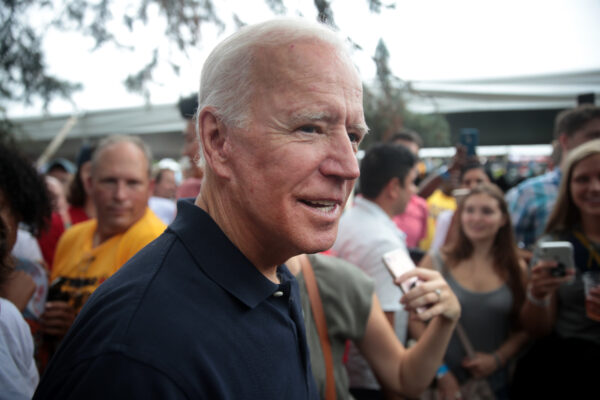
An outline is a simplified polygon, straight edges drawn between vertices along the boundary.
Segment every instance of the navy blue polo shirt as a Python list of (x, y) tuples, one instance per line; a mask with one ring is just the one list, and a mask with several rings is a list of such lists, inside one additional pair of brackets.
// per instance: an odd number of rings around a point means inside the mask
[(229, 240), (208, 214), (188, 201), (179, 201), (177, 218), (162, 235), (139, 252), (114, 275), (98, 288), (85, 305), (42, 378), (34, 398), (89, 399), (318, 399), (311, 372), (297, 282), (285, 266), (278, 267), (279, 285), (265, 278)]

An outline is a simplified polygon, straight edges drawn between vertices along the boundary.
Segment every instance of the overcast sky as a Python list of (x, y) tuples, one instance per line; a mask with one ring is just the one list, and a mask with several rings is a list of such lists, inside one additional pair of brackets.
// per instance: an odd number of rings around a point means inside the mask
[[(472, 0), (397, 0), (395, 10), (384, 9), (380, 14), (370, 14), (365, 0), (332, 0), (335, 16), (339, 29), (364, 49), (353, 54), (365, 82), (373, 78), (375, 70), (371, 58), (380, 37), (384, 40), (391, 54), (390, 63), (394, 74), (404, 80), (447, 80), (543, 74), (556, 72), (600, 69), (600, 0), (506, 0), (502, 1)], [(79, 111), (120, 108), (144, 105), (144, 99), (125, 90), (123, 83), (128, 74), (144, 65), (151, 59), (151, 50), (156, 43), (161, 44), (164, 58), (155, 76), (156, 84), (152, 85), (151, 100), (154, 104), (172, 103), (197, 89), (202, 61), (219, 39), (214, 29), (203, 30), (203, 41), (199, 48), (190, 51), (187, 58), (175, 51), (169, 52), (159, 18), (149, 26), (139, 27), (132, 36), (123, 30), (119, 36), (121, 43), (137, 48), (135, 52), (120, 51), (109, 46), (90, 52), (93, 42), (74, 33), (49, 32), (44, 36), (48, 64), (54, 75), (83, 83), (84, 89), (73, 97)], [(214, 0), (219, 14), (227, 23), (233, 9), (245, 22), (252, 23), (268, 19), (272, 14), (262, 0)], [(315, 15), (313, 0), (290, 0), (285, 2), (290, 15), (300, 13), (312, 19)], [(36, 115), (41, 113), (40, 104), (26, 108), (18, 104), (9, 108), (9, 116)], [(56, 100), (50, 107), (50, 114), (68, 114), (75, 110), (72, 104)], [(179, 62), (183, 66), (179, 77), (173, 73), (165, 58)], [(226, 34), (233, 32), (234, 24), (230, 23)]]

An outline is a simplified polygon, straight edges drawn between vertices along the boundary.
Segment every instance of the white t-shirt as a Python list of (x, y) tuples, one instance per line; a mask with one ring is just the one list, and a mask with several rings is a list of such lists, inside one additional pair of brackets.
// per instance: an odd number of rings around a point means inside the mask
[(34, 345), (30, 329), (15, 305), (8, 300), (0, 297), (0, 400), (9, 400), (31, 399), (39, 381), (39, 376), (34, 359)]
[(443, 210), (438, 216), (436, 223), (435, 234), (431, 245), (429, 251), (436, 251), (444, 246), (455, 211), (453, 210)]
[[(405, 342), (406, 338), (408, 321), (408, 313), (404, 311), (400, 303), (400, 299), (402, 295), (400, 288), (394, 284), (392, 277), (383, 263), (382, 256), (386, 252), (400, 248), (408, 252), (406, 248), (405, 235), (396, 225), (393, 221), (376, 203), (361, 197), (356, 197), (353, 207), (346, 210), (340, 221), (337, 239), (332, 249), (337, 256), (357, 266), (375, 280), (375, 291), (384, 312), (395, 312), (395, 326), (396, 334), (400, 341)], [(348, 356), (347, 368), (350, 380), (350, 387), (357, 388), (380, 389), (377, 381), (368, 364), (355, 346), (351, 344)]]
[(39, 263), (43, 263), (43, 256), (40, 248), (38, 243), (36, 239), (30, 232), (25, 229), (19, 228), (17, 232), (17, 238), (14, 246), (11, 252), (11, 254), (15, 257), (28, 260)]
[(176, 215), (177, 207), (175, 201), (170, 199), (153, 196), (149, 198), (148, 207), (168, 226), (174, 219)]

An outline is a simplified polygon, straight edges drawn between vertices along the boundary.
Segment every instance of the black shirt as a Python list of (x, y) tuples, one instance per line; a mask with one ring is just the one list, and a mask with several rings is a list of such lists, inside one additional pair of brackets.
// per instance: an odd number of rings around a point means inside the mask
[(166, 231), (127, 262), (116, 274), (101, 285), (87, 302), (43, 376), (34, 398), (87, 399), (164, 399), (318, 399), (311, 373), (297, 283), (285, 266), (278, 267), (279, 285), (267, 280), (229, 240), (208, 214), (188, 201), (179, 201), (177, 218)]

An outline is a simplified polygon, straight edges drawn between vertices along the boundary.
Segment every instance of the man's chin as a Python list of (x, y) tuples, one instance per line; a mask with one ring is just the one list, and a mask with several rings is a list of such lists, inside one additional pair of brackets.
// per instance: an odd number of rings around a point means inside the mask
[(337, 228), (333, 234), (325, 234), (321, 233), (310, 238), (307, 242), (302, 245), (303, 249), (302, 253), (310, 254), (322, 252), (330, 249), (333, 245), (337, 236)]

